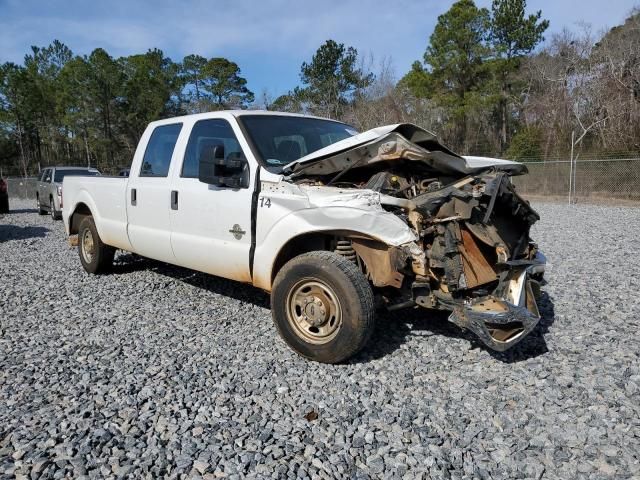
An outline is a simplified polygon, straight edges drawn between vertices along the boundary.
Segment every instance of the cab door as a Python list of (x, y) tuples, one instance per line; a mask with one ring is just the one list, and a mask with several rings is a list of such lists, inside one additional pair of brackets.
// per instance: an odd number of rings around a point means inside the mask
[(38, 196), (40, 199), (40, 203), (48, 207), (49, 205), (47, 198), (45, 197), (46, 193), (45, 191), (46, 185), (45, 187), (45, 182), (51, 182), (51, 168), (45, 168), (42, 172), (38, 181)]
[(171, 246), (170, 199), (171, 184), (170, 171), (176, 147), (182, 127), (182, 123), (169, 123), (155, 126), (149, 135), (147, 131), (141, 140), (141, 145), (147, 144), (144, 153), (135, 153), (143, 155), (142, 159), (134, 159), (134, 167), (137, 171), (132, 170), (128, 180), (126, 192), (127, 216), (127, 234), (136, 254), (170, 263), (176, 263)]
[(49, 207), (49, 201), (48, 194), (49, 196), (50, 185), (52, 178), (52, 168), (45, 168), (42, 173), (37, 185), (37, 192), (40, 205), (47, 208)]
[[(171, 212), (171, 242), (178, 265), (238, 281), (250, 282), (249, 255), (251, 244), (251, 220), (252, 198), (256, 164), (245, 156), (249, 149), (234, 119), (210, 118), (196, 121), (193, 125), (182, 160), (181, 168), (173, 173), (174, 179), (172, 188), (173, 202)], [(198, 180), (199, 160), (204, 151), (211, 151), (215, 148), (220, 152), (224, 151), (224, 158), (231, 159), (241, 158), (248, 161), (248, 179), (242, 187), (237, 188), (209, 185)]]

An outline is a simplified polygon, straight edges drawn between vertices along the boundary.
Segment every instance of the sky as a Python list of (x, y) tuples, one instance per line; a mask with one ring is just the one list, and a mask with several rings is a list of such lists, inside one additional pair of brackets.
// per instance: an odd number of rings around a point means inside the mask
[[(115, 57), (144, 52), (156, 46), (175, 61), (179, 61), (186, 55), (193, 53), (208, 57), (226, 57), (239, 65), (250, 87), (258, 97), (265, 90), (272, 98), (298, 85), (301, 62), (309, 60), (317, 48), (329, 38), (356, 48), (361, 55), (373, 56), (375, 68), (384, 59), (391, 60), (397, 78), (401, 77), (416, 59), (421, 59), (438, 17), (450, 7), (452, 0), (252, 0), (112, 0), (108, 1), (90, 0), (0, 0), (0, 63), (7, 61), (21, 63), (31, 45), (45, 46), (55, 39), (62, 41), (77, 54), (88, 54), (95, 48), (102, 47)], [(575, 29), (579, 23), (589, 24), (594, 32), (620, 24), (639, 0), (528, 0), (528, 12), (540, 10), (551, 23), (546, 38), (566, 27)], [(479, 6), (490, 7), (491, 0), (475, 0)]]

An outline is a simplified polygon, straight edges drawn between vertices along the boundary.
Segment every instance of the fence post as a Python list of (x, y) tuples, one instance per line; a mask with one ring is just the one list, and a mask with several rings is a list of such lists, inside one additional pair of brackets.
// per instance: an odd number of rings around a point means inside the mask
[(577, 159), (579, 155), (574, 159), (573, 176), (573, 183), (572, 181), (573, 187), (573, 203), (577, 205), (577, 187), (576, 183), (577, 175)]
[(572, 196), (573, 168), (573, 164), (574, 142), (574, 137), (575, 133), (573, 130), (571, 133), (571, 146), (570, 161), (569, 184), (569, 194), (568, 196), (570, 206), (572, 202)]

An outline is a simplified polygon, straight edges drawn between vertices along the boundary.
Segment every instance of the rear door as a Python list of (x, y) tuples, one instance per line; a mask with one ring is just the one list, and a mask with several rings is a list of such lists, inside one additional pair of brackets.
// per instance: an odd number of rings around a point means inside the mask
[[(251, 244), (251, 208), (256, 162), (244, 155), (250, 151), (234, 119), (209, 118), (196, 121), (193, 125), (181, 162), (180, 169), (174, 171), (173, 194), (177, 201), (172, 207), (171, 214), (172, 234), (171, 241), (178, 265), (243, 282), (250, 282), (249, 255)], [(202, 151), (215, 146), (223, 146), (225, 158), (247, 157), (249, 170), (249, 181), (247, 188), (234, 188), (209, 185), (198, 180), (199, 160)]]
[(175, 122), (156, 126), (145, 134), (141, 140), (141, 145), (147, 144), (144, 152), (136, 152), (136, 155), (142, 154), (142, 158), (134, 164), (127, 185), (127, 200), (128, 236), (136, 254), (171, 263), (176, 263), (171, 246), (170, 207), (170, 168), (176, 162), (172, 160), (182, 127), (182, 123)]

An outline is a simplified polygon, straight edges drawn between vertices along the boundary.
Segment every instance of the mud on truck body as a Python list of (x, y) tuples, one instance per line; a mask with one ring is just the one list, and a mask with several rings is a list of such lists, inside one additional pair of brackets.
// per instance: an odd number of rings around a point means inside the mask
[[(190, 268), (252, 284), (271, 293), (272, 318), (281, 336), (295, 351), (308, 358), (331, 363), (348, 359), (365, 345), (372, 331), (376, 306), (392, 310), (412, 308), (449, 311), (449, 321), (473, 332), (484, 345), (500, 352), (516, 344), (534, 329), (540, 318), (537, 303), (546, 260), (530, 237), (530, 228), (540, 217), (516, 191), (510, 177), (526, 173), (526, 166), (515, 162), (481, 157), (463, 157), (449, 150), (430, 132), (411, 124), (389, 125), (358, 134), (347, 125), (323, 119), (266, 112), (217, 112), (181, 118), (187, 132), (176, 133), (168, 176), (166, 209), (174, 215), (191, 207), (189, 222), (209, 222), (206, 202), (245, 198), (247, 203), (225, 203), (217, 221), (223, 223), (205, 239), (175, 231), (167, 233), (169, 253), (162, 255), (154, 236), (136, 243), (131, 235), (151, 232), (135, 224), (145, 183), (138, 183), (138, 170), (154, 160), (142, 160), (154, 127), (175, 126), (178, 118), (151, 124), (136, 153), (126, 186), (115, 192), (116, 179), (72, 180), (65, 187), (65, 226), (69, 234), (78, 234), (80, 259), (88, 272), (97, 273), (109, 266), (115, 247)], [(199, 123), (211, 118), (224, 119), (233, 135), (232, 152), (225, 152), (223, 144), (212, 147), (213, 132), (202, 138), (206, 147), (198, 151), (197, 177), (190, 182), (181, 176), (196, 134), (204, 135)], [(99, 203), (105, 203), (117, 218), (101, 219)], [(193, 252), (220, 256), (209, 262)], [(119, 199), (127, 203), (126, 214), (120, 214)], [(201, 197), (188, 197), (199, 190)]]

